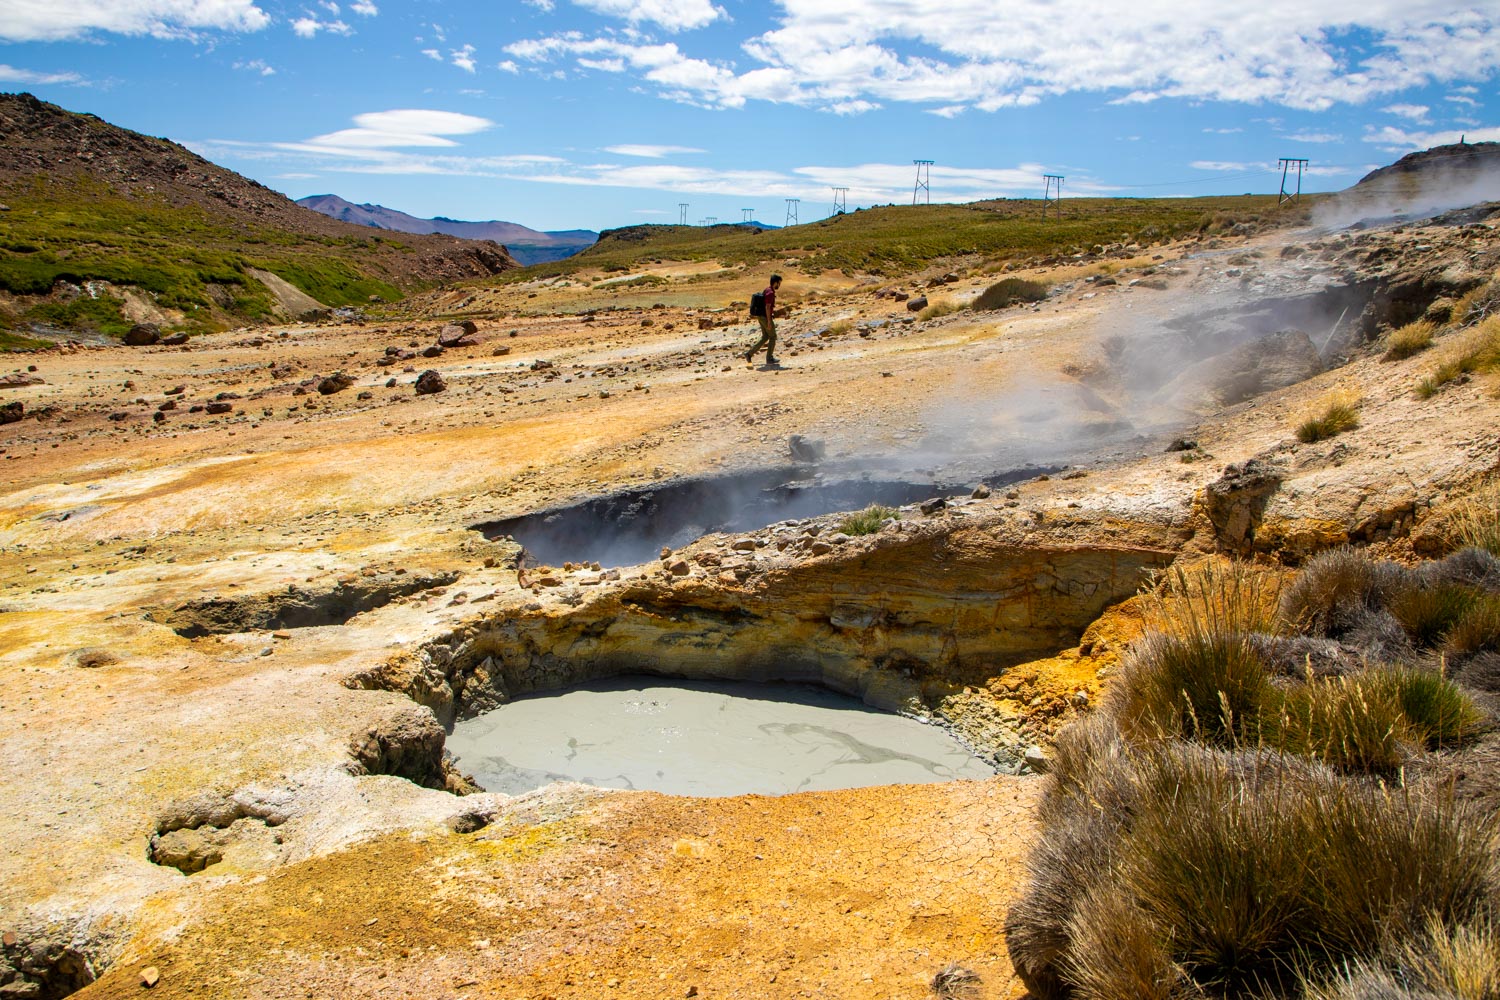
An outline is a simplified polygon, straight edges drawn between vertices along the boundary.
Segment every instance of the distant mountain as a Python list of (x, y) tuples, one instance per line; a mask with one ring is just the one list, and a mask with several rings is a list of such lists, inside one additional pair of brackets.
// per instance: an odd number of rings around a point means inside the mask
[(369, 227), (416, 234), (438, 233), (473, 240), (490, 240), (503, 244), (517, 261), (523, 265), (559, 260), (573, 255), (595, 243), (599, 234), (589, 230), (537, 231), (515, 223), (500, 221), (463, 221), (440, 217), (425, 219), (379, 205), (351, 203), (335, 194), (322, 194), (297, 199), (298, 204), (339, 220)]
[(208, 161), (173, 142), (119, 128), (93, 115), (71, 112), (27, 94), (0, 94), (0, 202), (7, 206), (0, 229), (0, 330), (92, 329), (105, 333), (121, 333), (138, 317), (191, 330), (204, 330), (295, 314), (312, 304), (330, 307), (360, 305), (449, 282), (499, 273), (518, 266), (502, 246), (437, 235), (385, 236), (305, 210), (278, 192)]

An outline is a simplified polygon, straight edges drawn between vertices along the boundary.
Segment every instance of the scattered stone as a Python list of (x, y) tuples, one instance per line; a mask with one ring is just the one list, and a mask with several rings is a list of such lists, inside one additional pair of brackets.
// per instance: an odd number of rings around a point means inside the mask
[(415, 383), (415, 390), (418, 395), (433, 394), (446, 390), (447, 384), (442, 375), (437, 370), (429, 369), (420, 374)]
[(158, 411), (172, 411), (177, 408), (178, 402), (176, 399), (168, 399), (159, 404), (157, 408)]
[(18, 422), (24, 418), (24, 405), (19, 400), (0, 404), (0, 425)]
[(152, 323), (141, 323), (133, 326), (124, 334), (123, 342), (129, 346), (148, 346), (158, 344), (161, 339), (161, 332), (159, 327)]
[(82, 647), (71, 652), (68, 656), (68, 660), (73, 666), (81, 668), (96, 668), (120, 662), (121, 658), (113, 651), (100, 647)]
[(552, 369), (554, 366), (553, 362), (545, 359), (537, 359), (530, 365), (530, 370), (534, 371)]
[(41, 377), (27, 373), (16, 372), (0, 376), (0, 388), (14, 388), (40, 384), (45, 384)]
[(437, 345), (431, 345), (420, 352), (422, 357), (433, 358), (440, 356), (444, 353), (444, 347)]
[(982, 483), (975, 487), (971, 494), (971, 498), (976, 499), (986, 499), (990, 498), (992, 491), (988, 485)]
[(754, 551), (757, 546), (755, 539), (748, 537), (742, 537), (734, 541), (731, 545), (731, 549), (735, 551)]
[(128, 419), (130, 415), (128, 412), (120, 411), (109, 413), (108, 420), (115, 422), (122, 422)]
[(161, 344), (165, 346), (181, 346), (187, 344), (190, 335), (184, 332), (180, 332), (162, 338)]
[(923, 515), (932, 516), (945, 509), (949, 506), (946, 499), (940, 497), (925, 501), (921, 504), (919, 509)]
[(1199, 446), (1196, 440), (1185, 438), (1177, 438), (1170, 442), (1165, 449), (1167, 453), (1189, 451), (1196, 449)]
[(169, 396), (174, 396), (183, 394), (186, 389), (185, 385), (180, 384), (164, 391), (164, 395)]
[(929, 303), (927, 297), (924, 295), (909, 299), (906, 303), (906, 308), (912, 312), (918, 312), (926, 308)]
[(823, 442), (806, 438), (800, 435), (791, 435), (788, 441), (789, 452), (793, 460), (802, 463), (815, 463), (822, 460), (827, 452)]
[(1027, 768), (1038, 773), (1046, 773), (1050, 765), (1050, 760), (1040, 746), (1032, 746), (1027, 748), (1023, 755), (1023, 762)]
[(210, 414), (221, 414), (230, 412), (234, 409), (232, 403), (225, 401), (219, 401), (217, 400), (206, 404), (206, 411)]
[(145, 988), (150, 989), (155, 987), (159, 982), (161, 977), (158, 969), (154, 966), (149, 966), (141, 970), (140, 977), (141, 985)]

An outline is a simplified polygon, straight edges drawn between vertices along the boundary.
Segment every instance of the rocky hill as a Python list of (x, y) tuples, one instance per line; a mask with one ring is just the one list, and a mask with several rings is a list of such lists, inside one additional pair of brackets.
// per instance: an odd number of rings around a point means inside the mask
[(516, 223), (501, 221), (463, 221), (443, 217), (421, 218), (376, 204), (354, 204), (333, 193), (298, 198), (297, 204), (333, 218), (359, 225), (409, 233), (440, 233), (472, 240), (491, 240), (502, 244), (521, 265), (564, 259), (594, 244), (600, 235), (590, 230), (538, 231)]
[(37, 333), (83, 329), (115, 334), (140, 319), (203, 330), (301, 312), (288, 303), (305, 304), (304, 296), (325, 307), (361, 304), (456, 280), (494, 274), (518, 266), (500, 245), (433, 234), (372, 237), (369, 230), (304, 209), (279, 193), (210, 162), (175, 143), (113, 126), (93, 115), (73, 113), (24, 93), (0, 95), (0, 248), (0, 328)]

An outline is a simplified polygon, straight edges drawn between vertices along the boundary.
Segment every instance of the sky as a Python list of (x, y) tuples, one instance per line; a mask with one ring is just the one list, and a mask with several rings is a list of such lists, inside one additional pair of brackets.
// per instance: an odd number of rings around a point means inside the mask
[(812, 222), (842, 207), (1042, 196), (1045, 174), (1061, 175), (1063, 195), (1176, 196), (1278, 192), (1280, 158), (1306, 158), (1303, 191), (1337, 190), (1406, 153), (1445, 142), (1500, 140), (1500, 5), (1433, 0), (836, 0), (307, 0), (0, 0), (0, 91), (22, 91), (137, 131), (168, 138), (291, 197), (330, 193), (427, 217), (509, 221), (544, 230), (612, 228), (643, 223)]

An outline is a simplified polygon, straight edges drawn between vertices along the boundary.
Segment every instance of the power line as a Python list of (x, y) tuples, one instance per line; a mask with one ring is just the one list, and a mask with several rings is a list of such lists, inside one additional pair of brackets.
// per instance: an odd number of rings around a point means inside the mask
[(920, 194), (925, 193), (925, 200), (926, 204), (931, 204), (930, 187), (930, 167), (936, 161), (918, 159), (913, 161), (916, 167), (916, 180), (913, 195), (913, 205), (918, 204)]
[(784, 225), (788, 227), (798, 224), (798, 219), (800, 200), (799, 198), (786, 198), (786, 204), (787, 208), (786, 215), (786, 219)]

